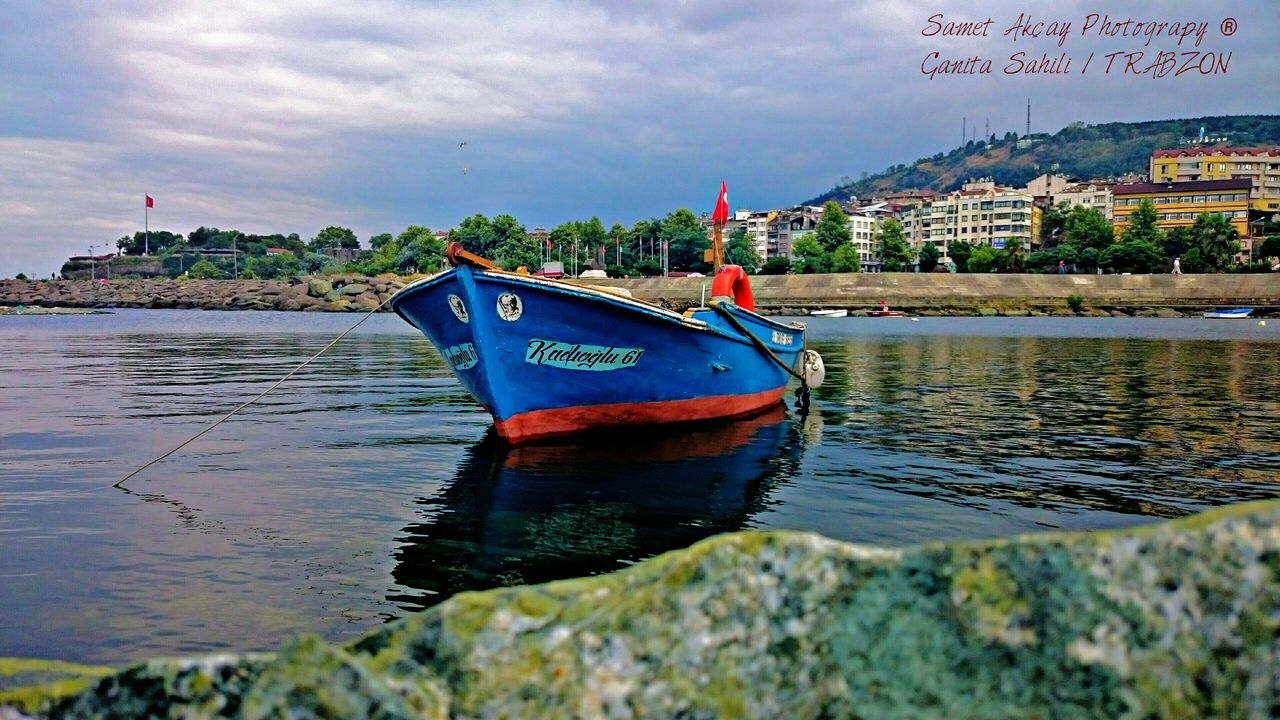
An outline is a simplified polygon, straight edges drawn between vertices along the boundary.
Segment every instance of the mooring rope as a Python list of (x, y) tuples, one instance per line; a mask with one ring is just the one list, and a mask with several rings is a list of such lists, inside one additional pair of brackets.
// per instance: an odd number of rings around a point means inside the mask
[(369, 318), (388, 304), (391, 298), (389, 298), (368, 312), (350, 327), (332, 340), (326, 346), (296, 367), (269, 387), (251, 399), (238, 406), (227, 414), (170, 450), (148, 462), (130, 473), (112, 485), (113, 488), (119, 488), (127, 481), (153, 465), (167, 458), (195, 440), (212, 430), (245, 408), (261, 399), (295, 374), (325, 353)]
[(810, 391), (806, 377), (789, 366), (776, 355), (763, 341), (748, 330), (741, 321), (719, 302), (713, 301), (712, 306), (715, 311), (723, 317), (737, 330), (744, 335), (756, 348), (789, 374), (799, 380), (800, 385), (797, 389), (797, 399), (802, 412), (807, 410), (810, 402)]

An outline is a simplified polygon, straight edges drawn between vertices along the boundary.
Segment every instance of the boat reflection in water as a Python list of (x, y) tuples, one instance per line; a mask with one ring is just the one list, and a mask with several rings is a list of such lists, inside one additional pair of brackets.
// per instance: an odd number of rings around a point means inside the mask
[(425, 521), (405, 527), (393, 572), (397, 586), (387, 598), (406, 610), (422, 609), (461, 591), (533, 583), (613, 571), (638, 560), (683, 547), (714, 534), (743, 529), (766, 504), (770, 490), (796, 473), (802, 450), (801, 435), (781, 405), (755, 418), (674, 433), (597, 437), (582, 444), (508, 447), (491, 434), (470, 450), (455, 479), (436, 495), (419, 501)]

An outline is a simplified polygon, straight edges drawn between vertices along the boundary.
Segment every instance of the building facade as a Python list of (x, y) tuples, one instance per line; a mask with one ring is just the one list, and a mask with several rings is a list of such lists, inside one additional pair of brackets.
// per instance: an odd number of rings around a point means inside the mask
[(861, 267), (866, 271), (875, 271), (881, 266), (875, 247), (876, 234), (880, 223), (880, 218), (871, 213), (854, 212), (849, 215), (848, 221), (850, 228), (852, 245), (857, 250)]
[(1150, 161), (1150, 177), (1152, 183), (1206, 181), (1233, 179), (1249, 179), (1250, 208), (1257, 211), (1273, 213), (1280, 212), (1280, 147), (1225, 147), (1211, 148), (1189, 147), (1154, 151)]
[(1113, 189), (1114, 199), (1114, 214), (1113, 223), (1118, 238), (1129, 225), (1129, 217), (1144, 200), (1152, 203), (1158, 214), (1158, 227), (1165, 231), (1180, 227), (1190, 227), (1202, 213), (1215, 213), (1227, 217), (1244, 240), (1249, 235), (1248, 218), (1252, 180), (1245, 178), (1230, 179), (1148, 183), (1129, 183), (1116, 185)]
[(1114, 219), (1114, 197), (1111, 184), (1090, 182), (1088, 183), (1073, 183), (1053, 194), (1050, 198), (1051, 204), (1067, 203), (1070, 207), (1081, 206), (1098, 210), (1110, 221)]
[(918, 251), (927, 243), (938, 247), (943, 262), (950, 261), (949, 244), (960, 239), (970, 244), (1004, 248), (1015, 238), (1028, 252), (1038, 245), (1040, 208), (1035, 206), (1034, 195), (1025, 190), (1017, 190), (998, 186), (988, 178), (965, 183), (960, 190), (930, 200), (903, 206), (900, 214), (905, 234), (914, 250)]

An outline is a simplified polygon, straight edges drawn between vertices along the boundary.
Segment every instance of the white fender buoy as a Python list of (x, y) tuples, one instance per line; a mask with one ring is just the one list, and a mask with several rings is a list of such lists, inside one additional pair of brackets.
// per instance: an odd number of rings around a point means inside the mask
[(823, 360), (818, 352), (810, 349), (805, 349), (802, 355), (802, 366), (801, 373), (805, 379), (807, 386), (811, 388), (816, 388), (821, 386), (825, 378), (825, 366)]

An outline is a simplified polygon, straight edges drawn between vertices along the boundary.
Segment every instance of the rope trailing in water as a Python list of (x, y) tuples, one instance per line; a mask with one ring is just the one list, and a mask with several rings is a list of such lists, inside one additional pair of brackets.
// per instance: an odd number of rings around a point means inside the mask
[(326, 346), (296, 367), (283, 377), (254, 397), (238, 406), (227, 414), (170, 450), (143, 465), (112, 485), (113, 488), (120, 488), (127, 481), (153, 465), (167, 458), (197, 439), (215, 428), (248, 406), (256, 402), (278, 387), (299, 371), (321, 356), (368, 319), (388, 304), (392, 298), (388, 298), (377, 307), (367, 313), (354, 324), (331, 341)]
[(799, 380), (800, 384), (796, 392), (799, 410), (803, 412), (808, 409), (810, 398), (810, 391), (807, 380), (803, 374), (796, 371), (779, 358), (762, 340), (749, 331), (731, 311), (721, 303), (713, 301), (712, 306), (715, 311), (723, 317), (737, 330), (749, 339), (754, 346), (789, 374)]

